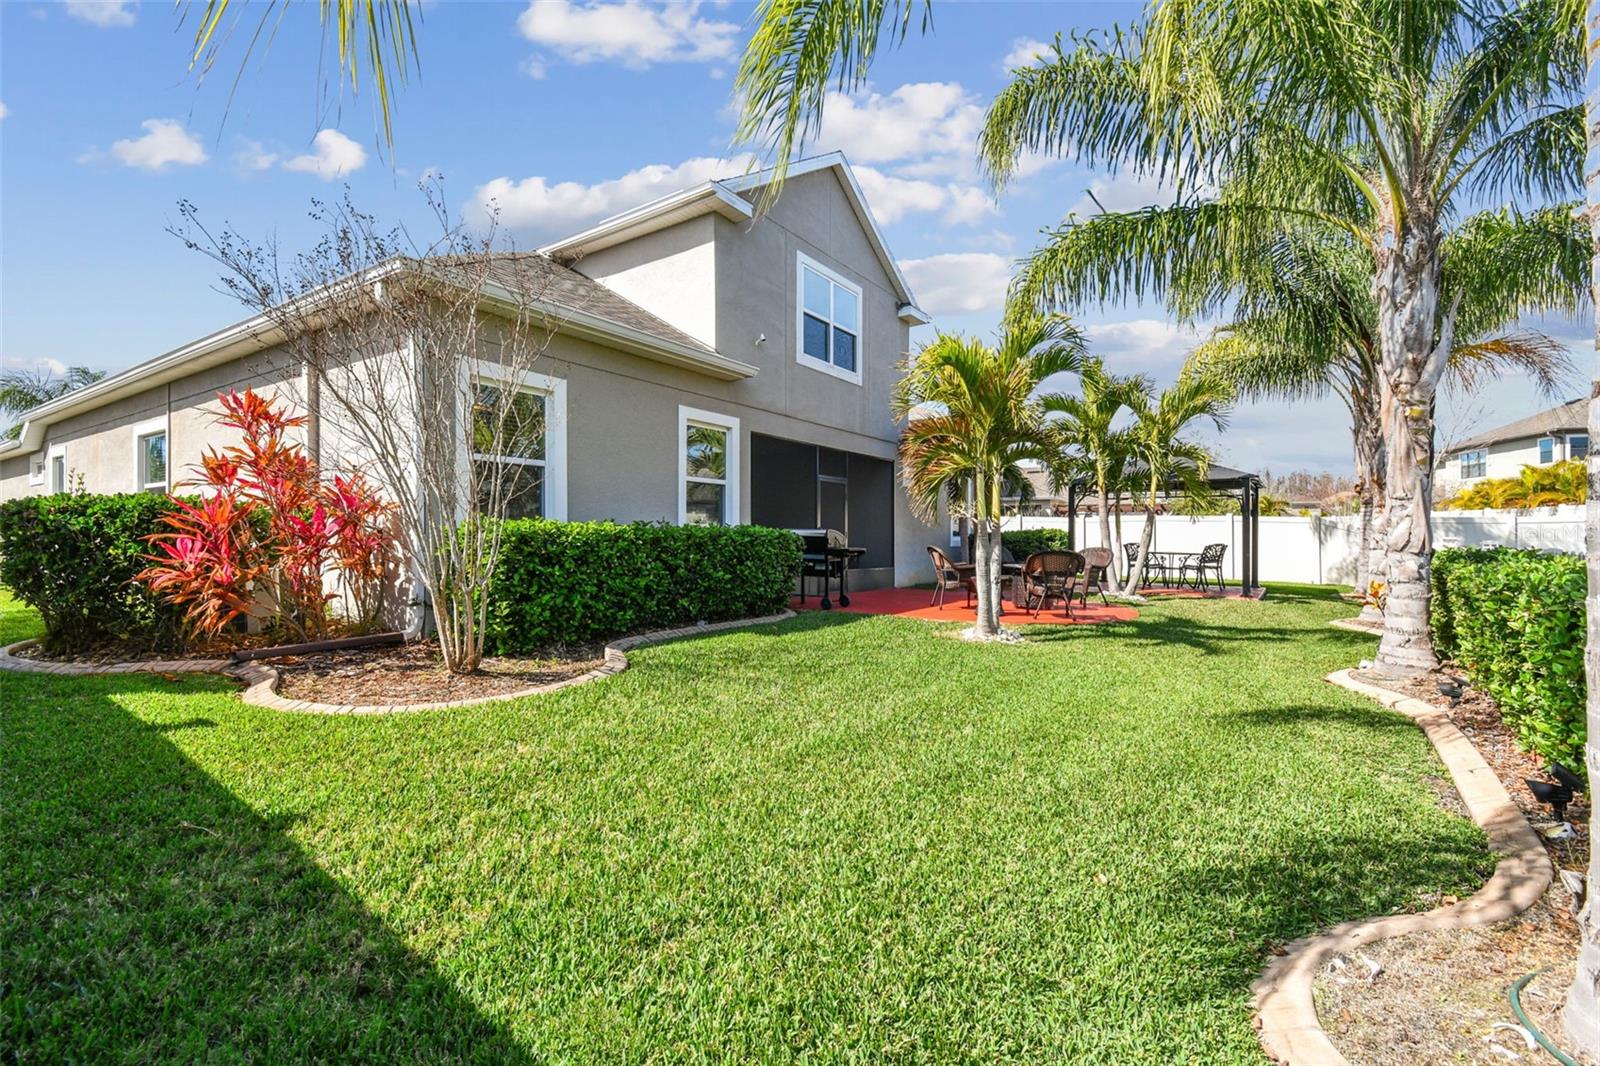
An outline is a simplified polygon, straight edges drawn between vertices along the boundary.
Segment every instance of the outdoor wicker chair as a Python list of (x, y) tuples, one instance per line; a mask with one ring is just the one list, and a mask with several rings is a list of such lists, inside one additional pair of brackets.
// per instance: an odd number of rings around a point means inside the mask
[(1198, 556), (1185, 560), (1179, 583), (1192, 571), (1195, 576), (1196, 586), (1202, 590), (1208, 588), (1208, 575), (1214, 575), (1219, 591), (1225, 588), (1222, 563), (1228, 546), (1223, 543), (1214, 543), (1204, 547)]
[(1084, 557), (1076, 552), (1051, 550), (1033, 553), (1023, 563), (1022, 578), (1024, 590), (1024, 609), (1032, 609), (1036, 618), (1054, 597), (1061, 600), (1068, 616), (1071, 617), (1071, 601), (1078, 580), (1084, 571), (1085, 564)]
[(1110, 548), (1102, 547), (1087, 548), (1081, 553), (1084, 560), (1084, 576), (1077, 586), (1081, 603), (1086, 607), (1088, 595), (1092, 592), (1100, 595), (1103, 604), (1109, 604), (1105, 587), (1108, 580), (1108, 573), (1114, 558), (1114, 553)]
[(971, 607), (976, 585), (974, 572), (970, 566), (959, 566), (949, 559), (945, 552), (932, 544), (925, 546), (935, 571), (935, 588), (930, 604), (943, 608), (946, 591), (960, 588), (966, 590), (967, 606)]

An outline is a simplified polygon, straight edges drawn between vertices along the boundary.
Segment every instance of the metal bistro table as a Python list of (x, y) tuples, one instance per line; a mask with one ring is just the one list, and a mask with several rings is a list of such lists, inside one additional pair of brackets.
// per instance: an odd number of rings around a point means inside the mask
[(1195, 552), (1158, 551), (1152, 550), (1149, 554), (1152, 560), (1159, 559), (1162, 571), (1162, 587), (1173, 588), (1175, 583), (1179, 587), (1184, 587), (1183, 575), (1186, 563), (1198, 559), (1201, 553)]

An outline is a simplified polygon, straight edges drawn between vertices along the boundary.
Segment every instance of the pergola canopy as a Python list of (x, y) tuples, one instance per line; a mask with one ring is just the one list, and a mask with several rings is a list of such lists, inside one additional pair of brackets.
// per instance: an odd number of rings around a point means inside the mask
[[(1259, 505), (1261, 478), (1256, 474), (1212, 463), (1207, 469), (1206, 480), (1211, 489), (1238, 494), (1242, 523), (1240, 576), (1242, 591), (1247, 595), (1259, 586)], [(1088, 478), (1079, 477), (1069, 483), (1067, 496), (1069, 521), (1068, 525), (1069, 545), (1075, 548), (1075, 530), (1079, 499), (1093, 488)], [(1173, 476), (1161, 489), (1166, 495), (1181, 494), (1186, 490), (1183, 480)], [(1145, 466), (1135, 463), (1125, 469), (1125, 478), (1137, 483)]]

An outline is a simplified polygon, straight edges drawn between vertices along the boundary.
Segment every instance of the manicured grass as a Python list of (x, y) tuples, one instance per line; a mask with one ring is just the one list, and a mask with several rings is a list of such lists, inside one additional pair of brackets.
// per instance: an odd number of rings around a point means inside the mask
[[(786, 1060), (1262, 1061), (1249, 1021), (1248, 988), (1274, 944), (1353, 916), (1424, 906), (1430, 892), (1468, 893), (1493, 867), (1475, 828), (1440, 811), (1427, 779), (1443, 773), (1414, 725), (1319, 680), (1367, 652), (1371, 641), (1324, 625), (1350, 610), (1327, 590), (1276, 586), (1265, 603), (1158, 602), (1128, 625), (1031, 630), (1026, 647), (969, 646), (929, 623), (828, 613), (639, 651), (623, 676), (508, 706), (381, 718), (302, 717), (243, 707), (223, 679), (0, 677), (2, 1045), (26, 1060)], [(30, 626), (11, 612), (0, 626), (14, 640)]]

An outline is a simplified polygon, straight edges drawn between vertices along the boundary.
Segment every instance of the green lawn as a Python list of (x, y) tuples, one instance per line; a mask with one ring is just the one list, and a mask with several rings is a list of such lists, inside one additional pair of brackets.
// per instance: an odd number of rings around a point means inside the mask
[[(1493, 868), (1477, 829), (1440, 811), (1427, 779), (1443, 772), (1412, 723), (1319, 680), (1370, 651), (1370, 640), (1324, 624), (1352, 610), (1325, 590), (1277, 586), (1263, 604), (1184, 600), (1152, 605), (1130, 625), (1031, 630), (1026, 647), (970, 646), (923, 622), (830, 614), (638, 651), (625, 675), (545, 697), (485, 709), (365, 719), (296, 716), (242, 706), (223, 679), (1, 677), (0, 1046), (26, 1061), (310, 1059), (541, 1061), (824, 1060), (1261, 1061), (1249, 1020), (1249, 988), (1272, 944), (1350, 917), (1424, 906), (1430, 893), (1471, 891)], [(0, 639), (25, 636), (36, 623), (0, 600)]]

